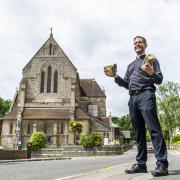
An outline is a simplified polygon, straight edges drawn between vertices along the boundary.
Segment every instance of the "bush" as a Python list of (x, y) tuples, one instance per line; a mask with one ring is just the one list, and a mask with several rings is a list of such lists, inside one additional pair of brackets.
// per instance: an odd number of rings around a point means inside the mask
[(78, 144), (79, 135), (82, 131), (82, 127), (83, 127), (81, 122), (77, 120), (70, 120), (69, 125), (70, 127), (70, 131), (74, 133), (74, 144)]
[(120, 145), (120, 144), (119, 140), (114, 140), (110, 141), (109, 145)]
[(101, 135), (97, 133), (89, 133), (91, 134), (87, 134), (81, 135), (79, 143), (84, 147), (87, 148), (91, 148), (97, 146), (102, 146), (103, 144), (103, 139)]
[(78, 132), (80, 134), (82, 131), (82, 123), (79, 121), (75, 120), (71, 120), (69, 123), (71, 131), (74, 133)]
[(175, 141), (174, 144), (179, 145), (180, 145), (180, 141)]
[(28, 141), (32, 143), (32, 150), (35, 151), (41, 148), (46, 147), (46, 135), (42, 132), (34, 132), (31, 136), (30, 140)]
[(178, 134), (174, 136), (173, 139), (173, 143), (178, 144), (180, 144), (180, 134)]

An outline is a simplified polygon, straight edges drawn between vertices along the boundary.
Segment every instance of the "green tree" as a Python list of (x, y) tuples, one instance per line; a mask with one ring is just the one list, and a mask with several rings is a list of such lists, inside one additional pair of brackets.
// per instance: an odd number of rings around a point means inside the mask
[(76, 145), (77, 140), (76, 142), (77, 138), (77, 137), (79, 137), (79, 135), (82, 131), (82, 123), (80, 121), (76, 120), (71, 120), (69, 123), (70, 129), (72, 133), (73, 131), (74, 135), (74, 142)]
[(8, 112), (9, 109), (11, 105), (11, 100), (5, 100), (0, 97), (0, 117), (3, 117), (4, 116), (6, 112)]
[(178, 126), (180, 125), (180, 99), (179, 95), (180, 89), (180, 85), (177, 83), (171, 82), (167, 82), (160, 85), (157, 90), (158, 96), (157, 98), (158, 102), (158, 111), (161, 124), (163, 132), (165, 136), (165, 138), (170, 144), (172, 143), (173, 133), (174, 129)]
[(120, 127), (120, 130), (129, 130), (131, 135), (131, 139), (135, 140), (135, 135), (134, 130), (132, 126), (131, 120), (129, 114), (121, 117), (112, 117), (112, 122), (114, 123)]
[(148, 131), (146, 127), (146, 139), (147, 141), (151, 141), (151, 139), (149, 131)]
[(173, 139), (173, 143), (178, 144), (180, 144), (180, 134), (178, 134), (174, 136)]

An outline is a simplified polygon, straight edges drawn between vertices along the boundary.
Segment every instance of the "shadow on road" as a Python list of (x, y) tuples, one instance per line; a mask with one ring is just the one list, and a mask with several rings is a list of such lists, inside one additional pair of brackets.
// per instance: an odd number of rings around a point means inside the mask
[(169, 175), (180, 175), (180, 170), (169, 170)]

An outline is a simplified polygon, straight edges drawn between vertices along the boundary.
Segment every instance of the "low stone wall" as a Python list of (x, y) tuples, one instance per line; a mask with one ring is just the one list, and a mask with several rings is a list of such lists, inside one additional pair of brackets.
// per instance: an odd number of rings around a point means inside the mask
[(25, 150), (8, 150), (0, 149), (0, 160), (5, 160), (20, 159), (26, 159), (27, 157), (27, 151)]
[(117, 155), (121, 154), (126, 151), (132, 148), (132, 146), (131, 145), (115, 146), (111, 146), (107, 145), (109, 146), (96, 147), (92, 148), (84, 148), (81, 146), (66, 146), (62, 148), (64, 149), (42, 149), (38, 151), (32, 153), (32, 157), (72, 157), (89, 156), (100, 156), (113, 155)]
[(60, 149), (49, 149), (45, 148), (47, 149), (41, 149), (37, 151), (33, 151), (31, 155), (32, 158), (45, 158), (58, 157), (62, 157), (62, 151), (64, 150)]
[(172, 144), (173, 145), (167, 145), (167, 148), (171, 150), (180, 150), (180, 145), (176, 145)]

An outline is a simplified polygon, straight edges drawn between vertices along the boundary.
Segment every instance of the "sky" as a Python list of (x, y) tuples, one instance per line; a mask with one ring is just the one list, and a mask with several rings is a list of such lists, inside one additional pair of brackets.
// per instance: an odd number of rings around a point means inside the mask
[(160, 63), (162, 72), (164, 76), (164, 82), (169, 81), (180, 83), (180, 59), (180, 1), (178, 0), (22, 0), (0, 0), (0, 23), (1, 21), (0, 35), (0, 97), (7, 99), (13, 99), (16, 90), (22, 77), (22, 69), (31, 59), (49, 37), (50, 33), (50, 28), (53, 27), (53, 37), (63, 50), (77, 69), (81, 79), (95, 78), (101, 88), (105, 90), (107, 106), (107, 115), (120, 116), (128, 114), (128, 102), (129, 96), (127, 90), (115, 84), (114, 79), (105, 76), (103, 70), (104, 66), (116, 63), (118, 67), (118, 74), (123, 78), (126, 71), (127, 66), (135, 59), (136, 55), (133, 48), (133, 39), (137, 34), (146, 37), (148, 45), (146, 53), (151, 53), (155, 55)]

